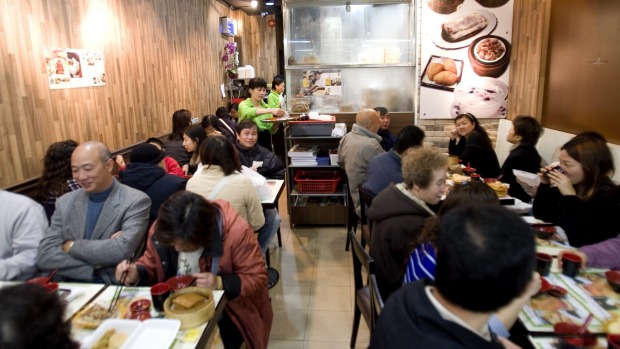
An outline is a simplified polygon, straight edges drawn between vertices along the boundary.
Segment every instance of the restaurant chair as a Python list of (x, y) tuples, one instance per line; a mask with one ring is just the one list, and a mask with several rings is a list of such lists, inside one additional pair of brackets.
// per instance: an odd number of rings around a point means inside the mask
[[(370, 256), (357, 238), (354, 230), (350, 230), (348, 234), (352, 249), (353, 266), (355, 293), (355, 304), (353, 324), (350, 347), (355, 349), (361, 316), (363, 315), (372, 336), (375, 320), (373, 319), (374, 313), (371, 287), (369, 285), (370, 275), (374, 276), (375, 270), (374, 260)], [(366, 271), (366, 284), (364, 284), (362, 270)]]
[(372, 307), (371, 307), (372, 331), (376, 326), (377, 321), (384, 307), (384, 303), (379, 290), (378, 285), (375, 274), (369, 274), (369, 286), (371, 294)]
[[(347, 232), (351, 231), (351, 230), (356, 231), (359, 218), (356, 213), (351, 194), (350, 190), (346, 190), (347, 192), (347, 202), (348, 202), (347, 206), (348, 210), (347, 225)], [(347, 233), (345, 251), (349, 251), (350, 242), (348, 233)], [(346, 182), (346, 177), (345, 180)]]
[(364, 189), (361, 183), (358, 188), (359, 188), (361, 215), (360, 219), (361, 225), (361, 242), (362, 246), (370, 245), (371, 231), (373, 221), (369, 220), (366, 214), (366, 210), (371, 206), (373, 198), (368, 192)]

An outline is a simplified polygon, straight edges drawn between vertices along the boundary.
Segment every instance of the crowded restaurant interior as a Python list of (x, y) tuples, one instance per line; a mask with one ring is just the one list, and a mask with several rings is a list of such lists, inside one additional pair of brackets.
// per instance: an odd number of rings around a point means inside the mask
[(0, 348), (249, 348), (620, 348), (620, 170), (619, 76), (620, 2), (613, 0), (323, 0), (223, 0), (129, 1), (107, 0), (0, 0), (0, 310)]

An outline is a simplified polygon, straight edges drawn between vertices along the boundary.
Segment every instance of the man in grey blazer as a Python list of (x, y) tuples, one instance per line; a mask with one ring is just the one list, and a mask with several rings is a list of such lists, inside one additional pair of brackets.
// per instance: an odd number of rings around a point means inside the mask
[(67, 193), (57, 200), (55, 213), (39, 247), (38, 267), (43, 270), (51, 270), (58, 269), (58, 275), (73, 280), (92, 282), (115, 283), (115, 266), (123, 260), (130, 258), (146, 236), (150, 204), (150, 199), (143, 193), (118, 182), (112, 177), (113, 161), (110, 153), (105, 145), (99, 142), (86, 142), (76, 148), (71, 157), (71, 165), (73, 177), (83, 188)]

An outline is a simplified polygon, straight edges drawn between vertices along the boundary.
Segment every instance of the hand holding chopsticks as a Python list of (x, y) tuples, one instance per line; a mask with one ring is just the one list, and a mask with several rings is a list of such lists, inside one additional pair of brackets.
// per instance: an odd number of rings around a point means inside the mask
[[(138, 248), (135, 250), (129, 260), (125, 260), (118, 264), (116, 270), (116, 275), (119, 285), (118, 285), (110, 304), (108, 312), (111, 312), (116, 306), (120, 297), (121, 293), (123, 287), (127, 281), (128, 276), (131, 276), (129, 281), (133, 284), (133, 283), (137, 282), (138, 276), (137, 269), (134, 262), (138, 259), (139, 255), (142, 248), (142, 244), (139, 244)], [(120, 271), (120, 277), (118, 276)]]

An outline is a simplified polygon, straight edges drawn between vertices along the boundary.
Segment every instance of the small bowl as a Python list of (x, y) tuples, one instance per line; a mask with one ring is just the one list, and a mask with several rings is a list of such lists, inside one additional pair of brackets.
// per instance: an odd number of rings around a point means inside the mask
[(462, 168), (462, 170), (464, 173), (475, 173), (477, 169), (475, 168), (470, 167), (466, 167)]
[(147, 299), (140, 299), (133, 301), (130, 305), (130, 309), (132, 313), (136, 312), (145, 311), (149, 311), (149, 310), (151, 306), (151, 301)]
[(541, 286), (538, 292), (538, 294), (541, 294), (546, 292), (550, 290), (552, 286), (551, 285), (548, 280), (541, 276)]
[[(554, 325), (554, 333), (559, 336), (558, 340), (561, 348), (571, 349), (590, 348), (595, 347), (598, 341), (596, 336), (591, 334), (587, 329), (584, 333), (577, 334), (577, 332), (582, 326), (567, 322), (559, 322)], [(575, 334), (575, 336), (567, 336), (567, 335)]]
[(620, 349), (620, 334), (608, 334), (607, 337), (608, 347), (614, 349)]
[(45, 276), (46, 277), (39, 277), (33, 278), (27, 281), (25, 282), (29, 284), (34, 284), (38, 285), (43, 286), (49, 283), (49, 277)]
[(190, 275), (182, 275), (184, 276), (179, 276), (173, 277), (167, 280), (166, 282), (170, 287), (170, 291), (173, 292), (185, 288), (189, 286), (193, 279), (194, 278)]
[(616, 270), (610, 270), (606, 272), (605, 271), (605, 276), (610, 286), (615, 292), (620, 293), (620, 271)]
[(555, 226), (550, 224), (532, 224), (531, 226), (532, 228), (535, 232), (537, 237), (544, 240), (547, 240), (554, 236), (557, 231)]
[(53, 293), (57, 292), (59, 288), (59, 284), (55, 282), (51, 282), (41, 286), (43, 287), (43, 288), (46, 292), (47, 293)]
[(558, 298), (562, 298), (566, 296), (567, 294), (567, 290), (559, 286), (553, 285), (552, 284), (547, 292), (552, 296)]
[(508, 87), (505, 82), (498, 79), (487, 77), (480, 77), (475, 79), (469, 79), (460, 83), (454, 90), (455, 100), (460, 103), (461, 108), (464, 113), (470, 113), (479, 118), (487, 118), (495, 116), (498, 112), (500, 107), (508, 95)]
[(151, 318), (151, 315), (149, 311), (137, 311), (133, 312), (132, 310), (129, 315), (129, 319), (142, 321), (147, 320)]

